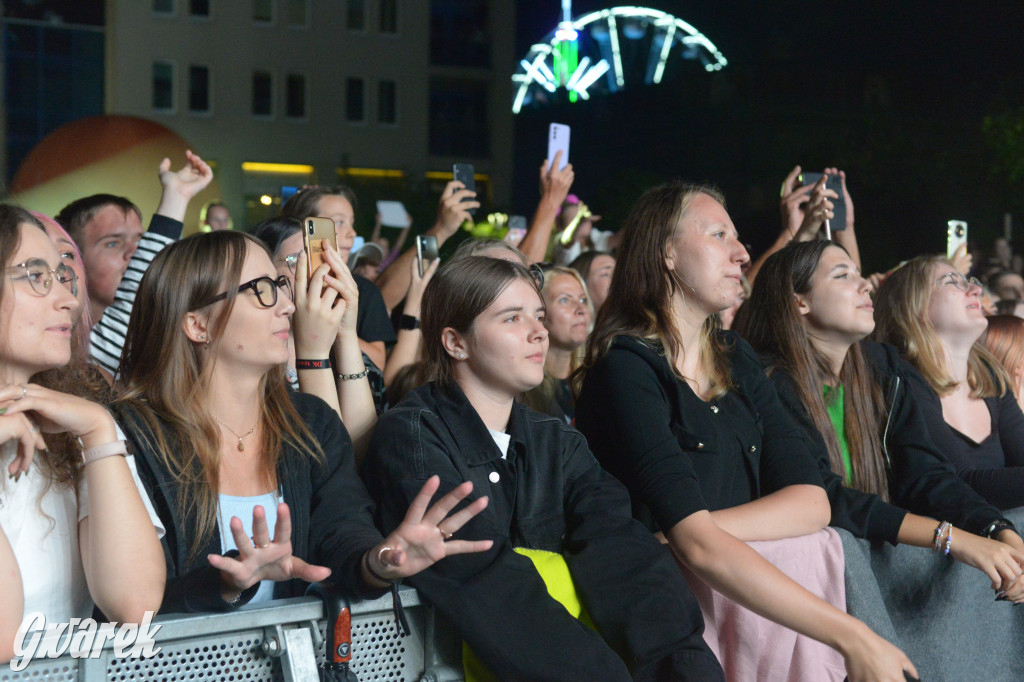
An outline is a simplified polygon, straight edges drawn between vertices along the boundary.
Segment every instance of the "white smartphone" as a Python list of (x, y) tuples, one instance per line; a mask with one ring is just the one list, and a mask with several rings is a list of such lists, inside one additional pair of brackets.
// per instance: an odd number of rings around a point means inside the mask
[(947, 223), (947, 257), (952, 259), (955, 253), (960, 246), (967, 243), (968, 226), (965, 221), (957, 220), (949, 220)]
[(562, 153), (558, 170), (564, 168), (569, 162), (570, 127), (568, 125), (556, 123), (551, 123), (549, 128), (548, 145), (548, 157), (549, 163), (553, 163), (557, 152), (561, 151)]

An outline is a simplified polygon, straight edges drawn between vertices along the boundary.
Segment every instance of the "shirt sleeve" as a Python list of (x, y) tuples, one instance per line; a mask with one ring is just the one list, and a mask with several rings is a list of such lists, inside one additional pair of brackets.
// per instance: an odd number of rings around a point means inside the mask
[(354, 274), (359, 293), (359, 309), (357, 315), (357, 332), (358, 338), (366, 342), (384, 341), (389, 346), (397, 341), (397, 336), (388, 314), (387, 308), (379, 289), (371, 281)]
[(681, 520), (698, 511), (708, 509), (691, 458), (692, 451), (684, 447), (675, 436), (670, 425), (673, 417), (670, 399), (652, 366), (641, 356), (629, 349), (613, 347), (604, 358), (587, 371), (576, 408), (576, 425), (585, 436), (602, 467), (622, 482), (635, 500), (650, 507), (659, 528), (666, 532)]
[(130, 316), (141, 279), (156, 256), (163, 248), (180, 238), (183, 224), (166, 216), (154, 215), (147, 231), (142, 237), (135, 252), (132, 256), (114, 296), (114, 302), (106, 308), (100, 320), (96, 321), (90, 331), (90, 356), (93, 361), (115, 376), (117, 375)]
[[(141, 498), (147, 513), (157, 533), (158, 539), (162, 539), (167, 531), (159, 517), (139, 476), (134, 455), (127, 455), (125, 459), (130, 471), (133, 482)], [(90, 514), (89, 496), (85, 476), (83, 475), (80, 480), (78, 488), (78, 522), (80, 523)], [(118, 439), (125, 440), (126, 436), (119, 425), (114, 422)]]

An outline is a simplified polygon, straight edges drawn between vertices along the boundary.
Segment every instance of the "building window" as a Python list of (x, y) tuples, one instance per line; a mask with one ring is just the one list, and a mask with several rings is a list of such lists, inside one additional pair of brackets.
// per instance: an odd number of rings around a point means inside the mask
[(173, 63), (157, 61), (153, 63), (152, 72), (152, 106), (154, 110), (163, 111), (174, 111), (174, 94), (173, 90), (174, 68)]
[(190, 0), (189, 11), (191, 16), (207, 18), (210, 16), (210, 0)]
[(199, 112), (204, 113), (210, 111), (210, 105), (209, 70), (208, 66), (192, 65), (189, 68), (189, 110), (193, 112)]
[(380, 0), (379, 11), (379, 29), (380, 33), (395, 34), (398, 30), (398, 0)]
[(378, 85), (378, 122), (384, 124), (393, 124), (397, 122), (396, 82), (389, 80), (381, 80)]
[(488, 85), (486, 81), (437, 77), (430, 79), (429, 122), (429, 153), (434, 156), (473, 158), (487, 158), (490, 154), (489, 144), (490, 138), (488, 107)]
[(273, 0), (253, 0), (252, 11), (253, 21), (257, 23), (273, 23)]
[(257, 71), (253, 73), (252, 86), (252, 114), (256, 116), (268, 117), (273, 115), (272, 78), (271, 72), (265, 71)]
[(357, 78), (348, 78), (346, 82), (346, 119), (351, 122), (360, 122), (364, 121), (364, 83), (363, 79)]
[(309, 0), (287, 0), (287, 22), (289, 26), (296, 27), (308, 27)]
[[(490, 42), (488, 4), (485, 0), (432, 0), (430, 4), (431, 17), (430, 28), (430, 64), (435, 65), (473, 67), (490, 68)], [(460, 40), (452, 40), (451, 36), (460, 36)]]
[(173, 15), (175, 12), (175, 0), (153, 0), (153, 10), (154, 14), (167, 15)]
[(347, 29), (354, 31), (363, 31), (365, 28), (365, 0), (348, 0), (347, 13)]
[(290, 118), (305, 118), (306, 114), (306, 91), (305, 76), (300, 74), (288, 74), (286, 80), (286, 116)]

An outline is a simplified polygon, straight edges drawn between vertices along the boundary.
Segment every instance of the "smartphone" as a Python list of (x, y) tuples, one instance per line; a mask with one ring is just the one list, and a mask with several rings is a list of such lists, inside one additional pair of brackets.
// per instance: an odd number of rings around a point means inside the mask
[(517, 247), (527, 233), (527, 221), (525, 216), (519, 215), (510, 215), (508, 221), (508, 229), (503, 240)]
[(323, 240), (327, 240), (336, 249), (337, 245), (334, 221), (330, 218), (320, 217), (306, 217), (303, 222), (303, 244), (307, 259), (308, 277), (311, 278), (313, 273), (325, 262)]
[(558, 151), (562, 152), (558, 169), (559, 171), (569, 163), (569, 152), (570, 128), (567, 124), (551, 123), (549, 128), (548, 141), (548, 157), (549, 163), (553, 163), (555, 156)]
[(437, 238), (433, 236), (418, 235), (416, 239), (417, 263), (419, 275), (422, 277), (425, 270), (425, 265), (428, 266), (431, 261), (436, 260), (439, 256)]
[[(476, 191), (475, 180), (475, 170), (473, 164), (459, 163), (453, 164), (453, 176), (454, 180), (462, 182), (466, 190)], [(470, 215), (475, 215), (476, 208), (467, 210)]]
[(967, 230), (968, 226), (965, 221), (957, 220), (949, 220), (947, 223), (947, 257), (952, 259), (955, 253), (960, 246), (967, 243)]
[[(834, 206), (833, 210), (834, 216), (829, 222), (829, 226), (832, 232), (846, 230), (846, 210), (844, 197), (842, 189), (842, 181), (839, 175), (829, 174), (826, 181), (826, 189), (835, 191), (839, 199), (830, 199)], [(801, 174), (801, 185), (815, 185), (822, 177), (822, 173), (810, 172), (805, 172)]]

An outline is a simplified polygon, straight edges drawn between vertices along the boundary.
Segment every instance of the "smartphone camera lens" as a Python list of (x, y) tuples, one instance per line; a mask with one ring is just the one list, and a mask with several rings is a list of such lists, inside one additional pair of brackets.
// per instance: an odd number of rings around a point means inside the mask
[(964, 236), (965, 232), (963, 226), (957, 226), (956, 232), (956, 236), (961, 238)]

